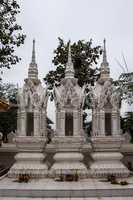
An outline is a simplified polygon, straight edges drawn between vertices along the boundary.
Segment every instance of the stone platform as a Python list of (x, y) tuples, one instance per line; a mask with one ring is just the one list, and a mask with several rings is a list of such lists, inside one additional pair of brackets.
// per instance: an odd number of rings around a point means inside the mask
[(70, 200), (77, 200), (75, 199), (82, 200), (80, 199), (89, 200), (99, 200), (97, 199), (106, 200), (129, 200), (133, 199), (133, 178), (129, 178), (125, 180), (127, 180), (129, 184), (125, 186), (115, 185), (113, 185), (108, 182), (103, 182), (103, 180), (90, 179), (82, 180), (78, 182), (58, 182), (54, 181), (51, 179), (46, 179), (32, 180), (31, 182), (27, 183), (21, 183), (15, 182), (11, 179), (7, 178), (2, 179), (4, 180), (0, 180), (0, 200), (30, 200), (33, 198), (36, 200), (44, 200), (48, 199), (50, 200), (54, 199), (59, 200), (59, 199)]

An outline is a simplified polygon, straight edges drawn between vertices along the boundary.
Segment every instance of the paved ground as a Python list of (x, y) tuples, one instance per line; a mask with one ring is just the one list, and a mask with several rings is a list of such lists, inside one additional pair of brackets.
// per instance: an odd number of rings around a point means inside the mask
[[(4, 188), (13, 189), (36, 189), (55, 190), (65, 190), (72, 189), (70, 190), (79, 189), (100, 189), (116, 189), (124, 188), (122, 189), (128, 188), (132, 188), (133, 190), (133, 177), (127, 179), (123, 179), (126, 180), (127, 180), (129, 184), (124, 186), (111, 184), (110, 183), (103, 180), (91, 179), (85, 179), (78, 182), (62, 182), (54, 181), (51, 179), (40, 179), (32, 180), (31, 182), (27, 183), (19, 183), (15, 180), (10, 179), (6, 177), (5, 179), (0, 180), (0, 189), (6, 189)], [(123, 180), (122, 179), (117, 180), (119, 181)]]
[[(32, 200), (30, 199), (39, 200), (82, 200), (115, 200), (133, 200), (133, 176), (132, 178), (128, 178), (128, 180), (129, 184), (125, 186), (117, 185), (113, 185), (108, 182), (104, 182), (103, 180), (88, 179), (77, 182), (56, 182), (50, 179), (34, 180), (28, 183), (19, 183), (7, 178), (0, 180), (0, 200)], [(41, 198), (44, 197), (46, 198)], [(67, 198), (62, 198), (65, 197)]]
[(11, 189), (15, 188), (28, 189), (92, 189), (97, 188), (97, 189), (101, 188), (104, 189), (111, 188), (109, 189), (118, 188), (133, 188), (133, 177), (131, 177), (127, 179), (118, 179), (119, 183), (122, 180), (127, 180), (129, 184), (125, 186), (110, 184), (110, 182), (105, 182), (107, 181), (102, 179), (96, 180), (98, 179), (94, 179), (88, 178), (90, 179), (84, 179), (77, 182), (61, 182), (55, 181), (52, 179), (34, 179), (31, 181), (27, 183), (19, 183), (15, 180), (5, 177), (4, 179), (0, 180), (0, 189), (5, 188)]

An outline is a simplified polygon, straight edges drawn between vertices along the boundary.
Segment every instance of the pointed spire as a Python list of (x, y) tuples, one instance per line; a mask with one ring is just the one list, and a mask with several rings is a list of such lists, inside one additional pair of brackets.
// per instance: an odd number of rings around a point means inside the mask
[(68, 61), (67, 64), (68, 62), (70, 66), (72, 63), (71, 50), (71, 41), (69, 39), (69, 43), (68, 46), (69, 44), (68, 49)]
[(103, 55), (103, 61), (101, 65), (105, 67), (109, 66), (109, 64), (107, 60), (106, 46), (106, 39), (104, 39), (103, 44), (104, 42)]
[(104, 42), (103, 53), (103, 60), (101, 64), (101, 73), (100, 80), (104, 80), (103, 81), (108, 79), (110, 77), (110, 73), (109, 64), (107, 60), (106, 44), (106, 41), (104, 38), (103, 44)]
[(28, 73), (28, 78), (31, 79), (38, 79), (38, 70), (35, 58), (35, 38), (33, 41), (32, 55), (31, 62), (29, 66)]
[(69, 43), (68, 46), (69, 44), (68, 49), (68, 60), (66, 64), (65, 77), (68, 78), (74, 78), (74, 68), (71, 55), (71, 42), (69, 39)]
[(36, 63), (35, 58), (35, 39), (33, 39), (33, 43), (32, 54), (32, 58), (31, 63)]

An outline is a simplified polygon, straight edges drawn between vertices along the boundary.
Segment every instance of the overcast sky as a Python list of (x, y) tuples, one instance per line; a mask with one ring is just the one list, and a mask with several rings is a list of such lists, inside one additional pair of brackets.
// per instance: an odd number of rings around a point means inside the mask
[(53, 50), (57, 47), (58, 43), (57, 37), (62, 37), (66, 42), (70, 38), (72, 42), (81, 39), (89, 40), (91, 37), (93, 40), (95, 45), (102, 45), (103, 39), (106, 38), (107, 44), (107, 50), (108, 60), (110, 64), (111, 73), (114, 78), (117, 78), (122, 71), (118, 65), (115, 60), (116, 58), (123, 64), (121, 53), (123, 52), (129, 69), (129, 71), (133, 71), (133, 0), (18, 0), (21, 7), (21, 12), (18, 18), (18, 22), (22, 25), (24, 33), (27, 35), (25, 42), (16, 52), (22, 59), (22, 61), (11, 69), (9, 70), (4, 70), (3, 81), (8, 81), (22, 85), (23, 79), (27, 77), (28, 66), (31, 60), (32, 42), (33, 38), (37, 39), (36, 40), (36, 58), (39, 70), (39, 74), (40, 78), (43, 78), (49, 70), (54, 69), (54, 66), (52, 66)]

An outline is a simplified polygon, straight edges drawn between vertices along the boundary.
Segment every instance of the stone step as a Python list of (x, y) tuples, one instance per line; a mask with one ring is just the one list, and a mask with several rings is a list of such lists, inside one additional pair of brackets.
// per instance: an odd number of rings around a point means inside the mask
[(27, 198), (26, 200), (33, 198), (48, 199), (46, 198), (60, 199), (66, 198), (69, 199), (83, 199), (87, 198), (91, 199), (100, 199), (104, 197), (104, 198), (109, 200), (109, 197), (116, 198), (126, 198), (123, 200), (128, 200), (127, 197), (131, 197), (132, 200), (133, 198), (133, 179), (132, 177), (126, 181), (130, 184), (123, 186), (119, 185), (113, 185), (108, 182), (104, 182), (100, 180), (93, 179), (89, 179), (82, 181), (82, 180), (78, 182), (57, 182), (50, 179), (34, 180), (28, 183), (21, 183), (15, 182), (11, 179), (5, 178), (4, 179), (0, 181), (0, 200), (5, 197), (5, 199), (9, 198), (9, 197), (14, 199), (17, 198), (20, 200), (19, 198)]
[(65, 189), (61, 188), (60, 190), (55, 188), (50, 190), (44, 189), (45, 190), (39, 189), (18, 189), (20, 188), (12, 189), (8, 189), (4, 188), (6, 189), (0, 189), (0, 199), (3, 197), (13, 197), (11, 198), (17, 197), (38, 198), (71, 198), (87, 198), (87, 197), (91, 198), (112, 197), (128, 197), (128, 196), (133, 198), (133, 189), (131, 188), (112, 189), (108, 188), (104, 189), (76, 189), (78, 190)]

